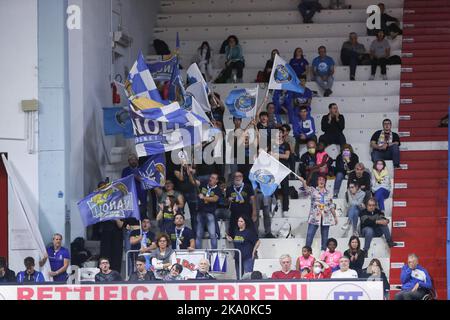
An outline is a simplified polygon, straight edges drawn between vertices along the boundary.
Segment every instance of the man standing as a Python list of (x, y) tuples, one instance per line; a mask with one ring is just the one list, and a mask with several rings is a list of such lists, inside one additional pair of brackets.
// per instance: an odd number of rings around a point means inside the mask
[[(234, 175), (234, 179), (233, 184), (226, 189), (226, 198), (229, 204), (229, 208), (231, 213), (229, 226), (230, 226), (228, 233), (233, 238), (236, 231), (237, 225), (237, 221), (240, 216), (245, 216), (248, 221), (252, 221), (254, 223), (257, 221), (256, 207), (256, 203), (255, 196), (253, 188), (250, 184), (245, 184), (243, 174), (237, 170)], [(250, 226), (256, 231), (255, 225)]]
[(53, 279), (54, 282), (66, 282), (68, 278), (68, 275), (66, 271), (69, 266), (70, 262), (70, 254), (68, 250), (62, 246), (62, 238), (63, 238), (61, 234), (54, 234), (52, 240), (54, 245), (47, 248), (47, 254), (39, 263), (40, 267), (43, 267), (48, 258), (51, 267), (51, 271), (49, 274)]
[(334, 81), (335, 64), (334, 59), (326, 55), (326, 50), (325, 46), (320, 46), (318, 50), (319, 56), (314, 59), (312, 63), (313, 71), (313, 75), (318, 86), (324, 90), (324, 97), (328, 97), (333, 93), (331, 89), (333, 85)]
[(399, 148), (400, 144), (400, 139), (398, 134), (392, 131), (392, 123), (390, 119), (384, 119), (383, 122), (383, 130), (376, 131), (371, 138), (371, 142), (372, 154), (371, 152), (372, 161), (375, 162), (378, 160), (393, 160), (394, 168), (400, 168), (400, 152)]
[(329, 113), (323, 116), (321, 122), (321, 127), (324, 134), (319, 138), (319, 142), (323, 142), (327, 146), (332, 144), (336, 144), (342, 146), (346, 143), (346, 139), (342, 131), (345, 129), (345, 119), (343, 115), (339, 111), (338, 107), (336, 103), (331, 103), (329, 106)]
[(27, 257), (24, 259), (24, 263), (26, 270), (18, 273), (17, 278), (17, 283), (41, 283), (45, 282), (45, 278), (41, 272), (35, 270), (35, 261), (33, 257)]
[(195, 250), (195, 235), (193, 231), (189, 228), (185, 226), (185, 216), (181, 213), (176, 213), (174, 217), (174, 226), (169, 229), (169, 234), (172, 246), (172, 249), (177, 250), (191, 250), (189, 251)]
[(219, 198), (223, 195), (218, 185), (219, 178), (218, 174), (214, 173), (210, 175), (208, 183), (200, 183), (200, 181), (196, 180), (196, 184), (200, 187), (200, 192), (198, 196), (199, 200), (198, 204), (197, 223), (196, 248), (201, 249), (205, 226), (207, 226), (208, 231), (211, 242), (211, 249), (217, 249), (218, 242), (217, 238), (216, 221), (215, 212), (218, 206)]
[(408, 255), (408, 260), (407, 264), (402, 267), (401, 274), (402, 290), (395, 295), (395, 300), (420, 300), (427, 294), (429, 294), (432, 289), (432, 285), (430, 276), (426, 269), (419, 265), (418, 257), (414, 254)]
[(273, 272), (271, 279), (285, 280), (288, 279), (301, 279), (301, 273), (297, 270), (293, 270), (291, 269), (292, 265), (292, 258), (287, 254), (283, 254), (279, 259), (281, 267), (281, 271), (277, 271)]
[[(148, 270), (151, 264), (150, 263), (150, 254), (156, 247), (155, 239), (155, 235), (151, 230), (150, 232), (151, 224), (150, 219), (146, 218), (141, 221), (141, 230), (133, 230), (130, 235), (130, 239), (129, 239), (131, 246), (131, 250), (139, 250), (139, 256), (143, 256), (146, 261), (146, 266)], [(132, 255), (132, 259), (131, 263), (137, 260), (138, 254), (134, 253)], [(128, 266), (132, 267), (132, 263)], [(130, 268), (130, 272), (133, 270)]]

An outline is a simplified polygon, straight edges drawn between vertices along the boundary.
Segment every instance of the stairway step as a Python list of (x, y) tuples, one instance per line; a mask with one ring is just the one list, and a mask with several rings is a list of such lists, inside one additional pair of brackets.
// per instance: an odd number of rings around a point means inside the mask
[(416, 237), (421, 238), (434, 237), (439, 234), (445, 236), (446, 232), (446, 224), (442, 224), (438, 227), (422, 227), (416, 228), (412, 227), (402, 228), (393, 228), (392, 233), (394, 239), (401, 239), (412, 238)]
[[(402, 73), (401, 80), (401, 87), (408, 88), (425, 88), (422, 90), (427, 90), (427, 88), (432, 87), (442, 87), (449, 88), (450, 86), (450, 79), (438, 79), (440, 80), (432, 79), (405, 79), (405, 78)], [(418, 74), (421, 77), (426, 77), (425, 73), (422, 72)], [(428, 77), (432, 77), (433, 72), (429, 72), (431, 73), (428, 73)], [(413, 75), (416, 73), (412, 73), (409, 75)], [(450, 71), (450, 67), (448, 71), (449, 73)]]
[(446, 42), (450, 41), (450, 36), (448, 35), (437, 34), (427, 35), (422, 35), (418, 33), (417, 34), (413, 34), (406, 36), (404, 34), (402, 39), (403, 43), (411, 43), (430, 42)]
[(407, 178), (414, 176), (424, 178), (438, 178), (447, 177), (447, 170), (441, 169), (437, 169), (435, 170), (395, 170), (395, 177), (396, 179)]
[(423, 112), (414, 112), (400, 111), (399, 114), (401, 116), (409, 116), (411, 121), (420, 120), (426, 120), (439, 119), (439, 120), (448, 114), (448, 111), (435, 111), (433, 112), (425, 109)]
[(407, 188), (409, 189), (396, 189), (395, 192), (395, 197), (404, 198), (437, 198), (442, 199), (442, 197), (446, 197), (447, 196), (447, 192), (446, 188), (444, 189), (413, 189)]
[[(393, 225), (393, 230), (395, 229), (396, 230), (392, 232), (397, 232), (397, 229), (422, 228), (422, 227), (431, 228), (435, 228), (446, 224), (446, 217), (430, 217), (426, 216), (428, 217), (404, 217), (400, 218), (394, 217), (392, 219), (393, 224), (397, 223), (398, 222), (404, 222), (406, 223), (406, 227), (401, 228), (399, 227), (395, 227), (395, 225)], [(396, 213), (394, 213), (394, 216), (396, 216)]]
[(401, 104), (441, 104), (445, 103), (448, 109), (448, 99), (449, 101), (448, 95), (436, 95), (438, 96), (430, 95), (419, 95), (415, 96), (409, 95), (401, 95), (400, 100)]
[(448, 158), (448, 152), (444, 150), (432, 150), (428, 151), (402, 151), (401, 154), (401, 159), (406, 161), (409, 160), (447, 160)]
[(401, 87), (400, 90), (400, 95), (403, 96), (416, 96), (414, 97), (421, 96), (431, 96), (435, 97), (440, 95), (448, 98), (449, 91), (449, 87), (438, 87), (416, 88), (409, 88)]
[(422, 198), (424, 199), (418, 198), (414, 198), (396, 197), (395, 192), (394, 193), (394, 209), (396, 206), (396, 202), (400, 202), (398, 203), (404, 202), (406, 203), (406, 207), (430, 207), (443, 206), (447, 199), (445, 198), (440, 199), (436, 198)]
[(402, 51), (405, 52), (414, 52), (415, 50), (434, 49), (450, 49), (450, 42), (412, 42), (410, 43), (406, 42), (402, 44)]
[[(409, 72), (403, 72), (401, 75), (401, 79), (402, 83), (405, 82), (411, 83), (415, 80), (428, 80), (420, 82), (421, 81), (416, 81), (414, 87), (435, 87), (436, 85), (448, 87), (450, 80), (449, 72), (444, 70), (444, 72), (431, 72), (431, 70), (426, 72), (419, 71)], [(438, 81), (432, 83), (430, 81)]]
[[(413, 127), (414, 123), (422, 121), (420, 120), (414, 120), (416, 121), (409, 120), (413, 123), (408, 124), (406, 120), (402, 123), (400, 125), (399, 132), (410, 132), (411, 137), (418, 137), (422, 136), (433, 137), (439, 136), (442, 137), (446, 137), (448, 134), (448, 129), (446, 128), (440, 128), (438, 127), (439, 123), (439, 120), (430, 120), (435, 122), (433, 127)], [(429, 120), (422, 120), (424, 121), (431, 121)]]
[(412, 104), (400, 104), (399, 109), (401, 113), (412, 112), (444, 112), (446, 115), (448, 112), (448, 103), (414, 103)]
[(422, 22), (427, 21), (425, 22), (441, 21), (441, 20), (445, 21), (449, 21), (450, 19), (450, 12), (434, 13), (422, 13), (418, 14), (404, 14), (403, 19), (403, 23), (411, 23)]
[(428, 142), (437, 141), (435, 142), (442, 141), (448, 141), (448, 136), (413, 136), (409, 137), (403, 137), (402, 140), (404, 142)]
[[(449, 166), (447, 161), (437, 160), (410, 160), (406, 161), (402, 159), (401, 164), (405, 164), (408, 166), (408, 170), (420, 170), (434, 168), (440, 168), (445, 169)], [(398, 178), (395, 179), (398, 180)]]
[(437, 58), (429, 57), (402, 57), (402, 65), (431, 65), (435, 64), (444, 65), (448, 64), (448, 57), (435, 57)]
[(395, 186), (396, 185), (402, 185), (406, 184), (407, 188), (410, 189), (432, 188), (440, 188), (447, 187), (447, 179), (432, 179), (434, 178), (425, 179), (421, 177), (414, 178), (410, 177), (406, 178), (400, 178), (396, 177), (394, 181)]
[(396, 207), (393, 211), (393, 217), (394, 217), (396, 221), (405, 218), (417, 217), (421, 218), (426, 217), (434, 217), (447, 219), (447, 208), (423, 208), (417, 207), (407, 208), (409, 207), (404, 208)]
[(403, 63), (401, 67), (402, 73), (426, 72), (431, 73), (438, 72), (449, 71), (450, 69), (450, 63), (446, 65), (436, 65), (432, 64), (428, 65), (407, 65)]
[(408, 16), (420, 16), (423, 14), (429, 14), (433, 13), (435, 14), (450, 13), (450, 7), (423, 7), (419, 8), (407, 8), (404, 12), (404, 18)]
[(412, 9), (417, 10), (421, 10), (418, 8), (428, 8), (432, 7), (433, 8), (446, 7), (450, 6), (450, 0), (430, 0), (424, 1), (420, 0), (416, 0), (414, 1), (405, 1), (404, 5), (404, 9), (408, 9), (408, 10)]
[(447, 57), (447, 59), (450, 52), (450, 47), (449, 49), (441, 48), (439, 50), (433, 49), (423, 49), (405, 50), (403, 47), (402, 51), (402, 55), (404, 54), (406, 55), (410, 53), (412, 53), (414, 58), (415, 57), (419, 58), (422, 57)]
[[(405, 127), (406, 128), (436, 128), (438, 127), (440, 123), (440, 119), (435, 119), (431, 120), (399, 120), (399, 131), (403, 131)], [(443, 133), (445, 131), (443, 130), (439, 130), (439, 133)], [(440, 129), (447, 129), (445, 128), (437, 128)]]
[(418, 21), (420, 20), (412, 21), (403, 21), (404, 27), (403, 31), (404, 30), (409, 30), (422, 29), (427, 28), (425, 29), (432, 28), (441, 28), (448, 27), (450, 26), (450, 22), (449, 21), (441, 20), (438, 18), (435, 20), (426, 20)]
[(404, 29), (403, 32), (403, 36), (405, 37), (412, 36), (416, 34), (427, 35), (450, 35), (450, 27), (420, 27), (418, 28), (408, 29)]

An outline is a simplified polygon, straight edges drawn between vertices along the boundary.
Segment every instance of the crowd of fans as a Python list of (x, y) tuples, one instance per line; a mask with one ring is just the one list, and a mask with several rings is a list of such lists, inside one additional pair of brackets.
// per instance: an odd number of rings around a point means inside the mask
[[(260, 237), (273, 238), (271, 219), (277, 210), (284, 216), (288, 214), (290, 201), (289, 175), (283, 180), (275, 196), (265, 196), (258, 188), (254, 189), (249, 180), (249, 174), (255, 155), (252, 150), (263, 149), (299, 175), (302, 184), (300, 194), (311, 199), (306, 242), (293, 270), (291, 257), (286, 254), (280, 257), (281, 270), (273, 273), (271, 279), (328, 279), (358, 278), (383, 280), (385, 293), (389, 292), (389, 284), (378, 259), (372, 259), (368, 267), (363, 269), (373, 237), (384, 236), (389, 247), (395, 246), (390, 234), (384, 203), (392, 191), (391, 179), (384, 160), (392, 160), (396, 169), (400, 167), (399, 150), (400, 140), (398, 134), (391, 131), (392, 123), (388, 118), (384, 120), (382, 129), (374, 133), (370, 140), (373, 165), (372, 171), (364, 166), (344, 135), (345, 119), (336, 103), (329, 104), (329, 113), (322, 117), (321, 128), (324, 134), (317, 138), (317, 128), (311, 113), (312, 91), (306, 86), (308, 74), (329, 97), (332, 93), (335, 61), (327, 55), (326, 47), (320, 46), (310, 68), (301, 48), (296, 48), (289, 63), (301, 81), (304, 93), (275, 91), (271, 102), (245, 128), (241, 127), (243, 119), (233, 118), (233, 136), (223, 143), (224, 149), (230, 147), (235, 161), (230, 164), (193, 164), (186, 161), (177, 166), (167, 157), (165, 186), (150, 191), (144, 190), (140, 185), (139, 167), (144, 161), (131, 153), (128, 159), (129, 166), (123, 170), (122, 177), (135, 174), (141, 220), (127, 219), (99, 223), (91, 230), (92, 238), (100, 240), (99, 272), (95, 277), (96, 282), (121, 281), (123, 251), (134, 250), (127, 260), (129, 267), (129, 281), (182, 280), (183, 267), (177, 263), (177, 250), (192, 250), (204, 248), (204, 237), (207, 230), (211, 249), (218, 249), (218, 239), (224, 238), (240, 251), (242, 260), (235, 259), (238, 278), (265, 278), (261, 273), (254, 270), (254, 262), (257, 257)], [(384, 34), (401, 34), (401, 30), (385, 22), (398, 21), (384, 13), (384, 4), (379, 4), (382, 15), (382, 28), (375, 34), (368, 29), (368, 34), (376, 36), (368, 53), (353, 32), (342, 46), (341, 57), (343, 64), (350, 66), (350, 80), (355, 80), (357, 64), (372, 64), (371, 80), (378, 65), (385, 80), (390, 49)], [(397, 295), (399, 299), (419, 298), (431, 288), (429, 274), (418, 263), (418, 257), (411, 255), (402, 270), (403, 291)], [(226, 58), (226, 66), (215, 82), (242, 81), (245, 62), (242, 49), (236, 36), (230, 36), (224, 43), (222, 50)], [(67, 282), (70, 252), (62, 246), (62, 236), (56, 233), (46, 255), (39, 262), (40, 267), (49, 259), (51, 270), (50, 274), (55, 282)], [(347, 179), (345, 198), (347, 204), (345, 230), (352, 228), (347, 250), (343, 253), (337, 250), (337, 240), (328, 237), (330, 227), (338, 225), (338, 217), (333, 199), (338, 198), (342, 184)], [(0, 259), (0, 283), (38, 283), (44, 281), (43, 274), (35, 270), (32, 256), (24, 260), (25, 270), (16, 274), (7, 268), (5, 259)], [(212, 51), (207, 42), (203, 42), (198, 51), (197, 64), (208, 82), (212, 77)], [(215, 127), (224, 130), (224, 105), (218, 93), (210, 93), (211, 119)], [(321, 6), (317, 0), (302, 0), (299, 8), (305, 23), (311, 23), (315, 12), (320, 12)], [(72, 247), (72, 261), (81, 266), (91, 255), (79, 239)], [(212, 280), (209, 260), (203, 259), (198, 265), (196, 279)], [(274, 49), (259, 77), (261, 81), (268, 81), (278, 49)], [(311, 249), (314, 237), (320, 226), (321, 253), (316, 260)], [(331, 145), (336, 145), (340, 151), (336, 159), (332, 159), (325, 149)], [(219, 220), (228, 222), (225, 234), (220, 234)], [(264, 221), (264, 233), (259, 235), (260, 211)], [(190, 227), (186, 225), (185, 216), (186, 209), (190, 217)], [(327, 186), (327, 180), (334, 180), (334, 186), (330, 191)], [(238, 157), (238, 150), (244, 150), (243, 160)], [(361, 249), (360, 235), (366, 239)], [(306, 146), (306, 152), (300, 154), (301, 146)], [(100, 182), (98, 188), (102, 187), (106, 182)], [(151, 224), (156, 220), (157, 228)]]

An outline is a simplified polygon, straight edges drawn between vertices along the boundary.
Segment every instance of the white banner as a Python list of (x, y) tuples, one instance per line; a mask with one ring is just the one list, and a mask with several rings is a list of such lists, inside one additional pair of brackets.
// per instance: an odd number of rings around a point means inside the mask
[(383, 281), (319, 281), (298, 281), (282, 282), (264, 281), (256, 283), (238, 282), (197, 282), (193, 281), (172, 283), (159, 283), (92, 285), (62, 285), (14, 286), (0, 286), (0, 300), (141, 300), (383, 300)]
[(186, 252), (182, 251), (176, 253), (177, 262), (183, 266), (183, 270), (181, 274), (184, 278), (190, 279), (194, 279), (195, 278), (197, 273), (196, 269), (201, 259), (206, 259), (206, 251), (201, 252), (197, 251), (191, 252)]

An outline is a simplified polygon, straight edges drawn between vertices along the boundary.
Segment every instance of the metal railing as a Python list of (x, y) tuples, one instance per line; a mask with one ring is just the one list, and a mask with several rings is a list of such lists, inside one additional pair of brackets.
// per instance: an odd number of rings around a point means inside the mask
[[(234, 260), (236, 259), (236, 253), (238, 254), (239, 264), (239, 270), (236, 270), (236, 279), (239, 280), (242, 276), (242, 254), (240, 250), (236, 249), (196, 249), (191, 251), (187, 250), (174, 250), (176, 254), (180, 252), (196, 254), (201, 253), (205, 253), (210, 261), (211, 253), (224, 253), (228, 254), (235, 251)], [(134, 268), (135, 261), (131, 255), (131, 254), (136, 253), (135, 257), (139, 256), (140, 250), (130, 250), (126, 252), (126, 261), (125, 265), (126, 279), (129, 280), (129, 261), (132, 260), (132, 267)]]

